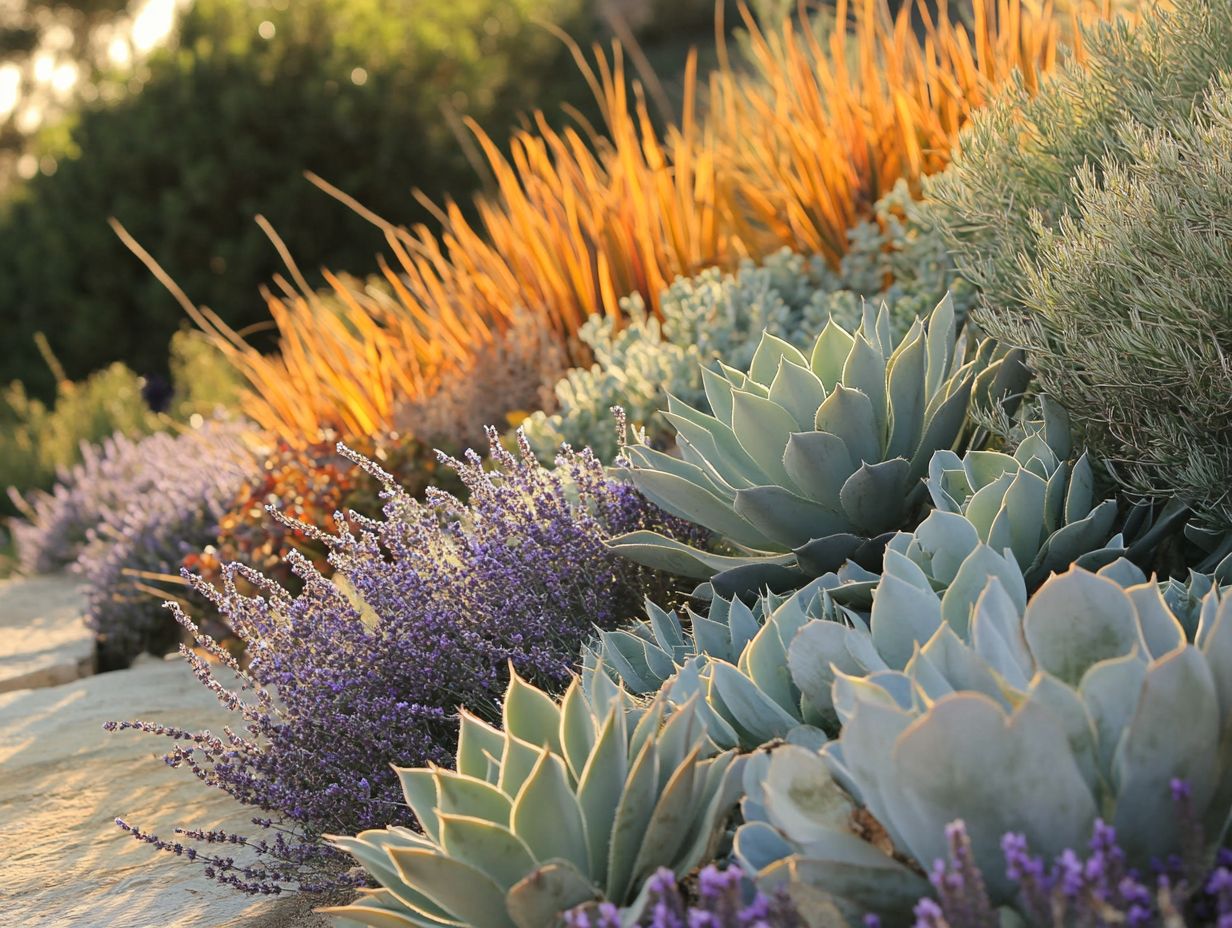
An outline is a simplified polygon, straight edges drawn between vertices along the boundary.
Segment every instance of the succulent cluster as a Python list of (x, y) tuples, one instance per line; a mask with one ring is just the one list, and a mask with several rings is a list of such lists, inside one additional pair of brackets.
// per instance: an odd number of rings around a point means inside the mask
[[(986, 580), (967, 621), (944, 621), (930, 634), (901, 625), (887, 645), (858, 628), (823, 622), (801, 631), (790, 649), (793, 675), (808, 693), (799, 668), (830, 667), (830, 704), (842, 725), (841, 735), (817, 750), (788, 744), (765, 753), (761, 776), (746, 776), (745, 824), (737, 837), (737, 853), (767, 884), (799, 878), (849, 912), (862, 908), (902, 916), (928, 888), (920, 870), (946, 855), (945, 824), (961, 818), (967, 825), (973, 857), (995, 905), (1013, 904), (1015, 886), (1000, 863), (1000, 837), (1010, 831), (1024, 834), (1033, 848), (1050, 857), (1081, 844), (1101, 815), (1115, 828), (1127, 862), (1137, 868), (1182, 849), (1185, 834), (1168, 798), (1173, 779), (1186, 781), (1192, 817), (1206, 836), (1199, 854), (1209, 861), (1225, 840), (1232, 800), (1227, 726), (1232, 715), (1232, 607), (1216, 588), (1206, 592), (1196, 616), (1170, 609), (1159, 586), (1121, 560), (1095, 574), (1077, 567), (1049, 580), (1023, 605), (995, 575)], [(868, 840), (851, 832), (857, 804), (877, 821), (879, 838)]]
[(290, 886), (318, 889), (349, 884), (344, 857), (317, 842), (322, 833), (412, 825), (412, 813), (399, 802), (401, 784), (389, 765), (451, 764), (456, 746), (454, 714), (460, 706), (496, 722), (510, 667), (536, 684), (556, 693), (568, 687), (581, 644), (596, 626), (609, 629), (635, 615), (647, 590), (669, 596), (671, 580), (623, 561), (609, 551), (603, 539), (628, 530), (651, 528), (695, 539), (693, 531), (654, 509), (627, 485), (610, 478), (588, 452), (563, 454), (554, 470), (542, 467), (524, 444), (515, 454), (503, 450), (492, 433), (491, 458), (442, 459), (467, 489), (468, 502), (434, 488), (423, 503), (409, 496), (372, 462), (360, 462), (385, 488), (384, 519), (374, 520), (353, 514), (334, 536), (302, 526), (329, 549), (333, 576), (327, 580), (299, 553), (288, 556), (303, 588), (294, 596), (248, 568), (227, 565), (221, 591), (201, 579), (194, 580), (246, 646), (247, 666), (242, 668), (208, 639), (201, 643), (240, 675), (237, 689), (218, 681), (211, 666), (188, 654), (197, 672), (244, 724), (223, 737), (140, 725), (178, 740), (170, 759), (263, 813), (274, 837), (250, 842), (257, 859), (211, 864), (218, 878), (254, 892)]
[[(500, 731), (463, 712), (454, 771), (435, 767), (397, 770), (406, 799), (420, 830), (401, 828), (366, 831), (353, 838), (331, 837), (335, 845), (351, 853), (381, 886), (350, 905), (326, 910), (376, 928), (393, 923), (424, 926), (465, 924), (474, 928), (553, 928), (565, 911), (597, 898), (616, 905), (634, 906), (644, 882), (662, 867), (682, 877), (715, 853), (722, 826), (737, 799), (743, 761), (732, 752), (719, 752), (707, 739), (693, 706), (669, 712), (663, 699), (644, 706), (606, 679), (586, 690), (576, 678), (559, 703), (513, 676), (504, 698)], [(395, 923), (390, 913), (405, 915)]]
[(935, 451), (961, 448), (969, 431), (968, 410), (974, 397), (1001, 397), (1016, 390), (1021, 370), (1015, 357), (998, 355), (989, 341), (973, 346), (958, 338), (952, 301), (947, 297), (925, 321), (917, 320), (901, 338), (893, 337), (888, 310), (865, 308), (860, 326), (851, 334), (831, 319), (806, 354), (782, 340), (765, 334), (746, 373), (730, 368), (702, 372), (712, 415), (669, 397), (667, 417), (677, 431), (678, 458), (641, 443), (625, 448), (626, 463), (636, 487), (667, 511), (708, 528), (728, 542), (735, 553), (715, 556), (643, 533), (616, 540), (617, 550), (636, 560), (708, 581), (715, 593), (730, 595), (767, 586), (787, 589), (852, 561), (875, 568), (888, 537), (913, 522), (926, 496), (922, 482)]

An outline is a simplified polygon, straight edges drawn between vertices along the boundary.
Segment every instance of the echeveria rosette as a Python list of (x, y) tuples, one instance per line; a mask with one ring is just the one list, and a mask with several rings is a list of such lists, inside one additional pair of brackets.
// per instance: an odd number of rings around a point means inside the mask
[[(814, 695), (822, 675), (831, 678), (830, 704), (842, 725), (841, 735), (815, 751), (789, 744), (760, 756), (764, 786), (746, 776), (745, 820), (736, 850), (768, 885), (795, 880), (845, 906), (908, 916), (911, 893), (927, 894), (922, 869), (946, 855), (945, 824), (960, 818), (967, 824), (974, 855), (995, 903), (1013, 901), (998, 843), (1006, 832), (1022, 833), (1038, 853), (1050, 856), (1081, 844), (1099, 816), (1114, 827), (1130, 864), (1141, 866), (1178, 850), (1181, 840), (1169, 788), (1177, 778), (1188, 784), (1195, 819), (1203, 828), (1208, 856), (1226, 840), (1232, 798), (1232, 600), (1213, 587), (1204, 595), (1193, 626), (1169, 609), (1162, 587), (1120, 560), (1096, 573), (1078, 567), (1050, 579), (1025, 603), (995, 575), (988, 576), (966, 621), (942, 621), (928, 637), (907, 621), (890, 625), (902, 641), (876, 641), (865, 631), (820, 621), (799, 632), (790, 649), (793, 674), (805, 695)], [(884, 829), (884, 840), (872, 842), (856, 837), (849, 826), (858, 806)], [(797, 670), (831, 668), (812, 681)]]
[(463, 712), (454, 771), (438, 767), (398, 769), (406, 800), (423, 830), (395, 827), (331, 839), (338, 847), (352, 854), (381, 888), (364, 893), (354, 904), (325, 910), (375, 928), (467, 925), (471, 928), (552, 928), (570, 908), (597, 900), (637, 910), (646, 880), (664, 866), (681, 877), (712, 857), (725, 822), (738, 797), (744, 759), (713, 746), (692, 704), (674, 709), (661, 699), (645, 705), (600, 674), (585, 688), (577, 678), (559, 702), (513, 675), (503, 706), (503, 732)]
[(737, 599), (715, 598), (706, 617), (687, 609), (688, 629), (676, 612), (668, 612), (648, 601), (649, 619), (631, 627), (602, 633), (584, 652), (585, 668), (608, 675), (636, 694), (659, 694), (676, 705), (696, 698), (711, 739), (721, 746), (752, 750), (769, 741), (787, 736), (801, 725), (828, 726), (832, 715), (815, 711), (792, 680), (788, 667), (789, 646), (800, 629), (814, 621), (853, 623), (867, 628), (867, 619), (835, 601), (824, 577), (817, 579), (792, 595), (765, 594), (752, 607)]
[(926, 495), (922, 482), (934, 451), (960, 447), (968, 431), (968, 411), (973, 396), (999, 398), (1015, 391), (1022, 368), (984, 341), (968, 356), (966, 339), (957, 337), (952, 304), (947, 297), (925, 321), (918, 320), (899, 341), (892, 336), (888, 313), (866, 307), (862, 324), (852, 335), (831, 319), (807, 355), (773, 335), (764, 335), (747, 373), (725, 366), (702, 373), (712, 416), (670, 397), (666, 417), (676, 429), (679, 458), (638, 443), (624, 449), (632, 480), (647, 497), (667, 511), (713, 531), (739, 553), (718, 556), (643, 531), (613, 540), (616, 549), (630, 558), (709, 582), (715, 594), (732, 595), (765, 587), (788, 589), (840, 567), (847, 559), (874, 568), (889, 534), (910, 525)]

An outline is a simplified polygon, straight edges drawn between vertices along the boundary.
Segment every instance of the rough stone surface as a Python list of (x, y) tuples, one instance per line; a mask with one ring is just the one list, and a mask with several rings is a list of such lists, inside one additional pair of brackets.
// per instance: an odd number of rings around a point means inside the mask
[(0, 694), (0, 925), (4, 928), (325, 928), (329, 923), (300, 898), (265, 899), (246, 897), (203, 878), (200, 867), (156, 851), (124, 834), (113, 823), (117, 816), (165, 837), (177, 826), (252, 830), (249, 812), (220, 792), (204, 788), (187, 770), (167, 768), (159, 759), (171, 742), (137, 732), (106, 733), (101, 728), (106, 720), (142, 719), (217, 731), (230, 719), (181, 661), (145, 658), (129, 670), (97, 675), (62, 686)]
[(93, 636), (82, 620), (84, 602), (77, 580), (61, 575), (0, 580), (0, 692), (65, 684), (93, 673), (95, 649)]

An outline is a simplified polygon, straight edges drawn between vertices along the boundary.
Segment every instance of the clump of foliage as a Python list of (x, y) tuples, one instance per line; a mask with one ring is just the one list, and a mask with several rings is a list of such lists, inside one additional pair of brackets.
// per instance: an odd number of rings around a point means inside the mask
[(307, 187), (303, 171), (319, 173), (393, 222), (410, 224), (433, 217), (406, 192), (416, 186), (433, 199), (474, 189), (477, 177), (458, 138), (463, 117), (474, 118), (501, 139), (516, 125), (519, 111), (585, 95), (582, 80), (569, 81), (568, 52), (538, 19), (584, 36), (590, 24), (576, 0), (482, 0), (409, 6), (402, 0), (330, 0), (308, 4), (238, 4), (223, 0), (197, 0), (182, 16), (175, 39), (145, 62), (141, 92), (81, 106), (55, 174), (36, 176), (21, 190), (0, 227), (0, 300), (8, 327), (0, 365), (37, 389), (48, 386), (46, 372), (29, 362), (25, 348), (33, 331), (45, 330), (71, 377), (81, 377), (118, 355), (142, 374), (165, 370), (162, 347), (182, 320), (174, 302), (106, 226), (113, 215), (140, 241), (152, 247), (171, 275), (197, 300), (217, 308), (236, 329), (268, 318), (256, 290), (281, 269), (281, 260), (252, 219), (259, 213), (284, 233), (291, 250), (308, 269), (327, 263), (366, 270), (383, 239), (370, 224)]
[(140, 377), (121, 363), (114, 363), (79, 382), (70, 381), (42, 338), (35, 339), (57, 381), (55, 400), (49, 403), (30, 395), (19, 380), (0, 392), (0, 488), (8, 490), (0, 505), (29, 516), (29, 507), (17, 496), (51, 488), (56, 482), (71, 483), (79, 479), (66, 473), (90, 455), (87, 449), (116, 434), (135, 439), (173, 426), (173, 422), (191, 423), (194, 415), (204, 418), (235, 405), (239, 383), (232, 368), (203, 334), (183, 329), (173, 337), (170, 348), (171, 380)]
[[(89, 526), (74, 568), (85, 579), (86, 621), (99, 638), (100, 663), (105, 667), (124, 666), (143, 649), (162, 654), (173, 648), (181, 630), (161, 603), (167, 597), (166, 580), (178, 583), (177, 570), (187, 554), (215, 541), (221, 517), (238, 492), (256, 476), (256, 459), (243, 438), (246, 425), (212, 423), (180, 434), (156, 433), (134, 444), (119, 438), (109, 447), (130, 465), (120, 469), (120, 480), (102, 488), (105, 497), (96, 500), (90, 479), (73, 484), (52, 509), (83, 502), (95, 519)], [(107, 471), (106, 448), (94, 466)]]
[[(555, 470), (541, 467), (525, 444), (515, 454), (502, 450), (493, 432), (489, 465), (471, 451), (464, 460), (444, 459), (468, 491), (468, 503), (435, 488), (417, 503), (372, 462), (360, 463), (386, 486), (385, 518), (373, 521), (352, 513), (336, 535), (316, 534), (329, 549), (334, 576), (328, 581), (296, 552), (288, 557), (304, 586), (295, 597), (248, 569), (228, 564), (221, 592), (199, 579), (192, 586), (210, 599), (246, 646), (250, 662), (244, 670), (208, 639), (200, 642), (240, 675), (242, 689), (231, 691), (193, 652), (184, 652), (208, 686), (246, 723), (222, 737), (142, 725), (178, 739), (171, 761), (268, 816), (270, 839), (201, 837), (205, 844), (235, 841), (257, 856), (240, 864), (203, 849), (214, 877), (245, 890), (272, 891), (288, 885), (315, 890), (347, 883), (344, 858), (318, 841), (323, 833), (350, 833), (413, 822), (391, 765), (450, 764), (457, 748), (454, 716), (460, 705), (494, 722), (510, 666), (537, 685), (559, 692), (568, 683), (583, 641), (595, 626), (610, 628), (634, 615), (647, 589), (669, 596), (670, 580), (617, 558), (604, 543), (611, 535), (643, 526), (690, 538), (697, 533), (654, 509), (630, 487), (609, 477), (589, 452), (564, 454)], [(255, 596), (239, 592), (239, 580), (259, 590)]]
[(953, 247), (960, 271), (984, 292), (980, 322), (994, 337), (1026, 349), (1043, 388), (1066, 407), (1123, 486), (1136, 496), (1176, 497), (1193, 507), (1205, 525), (1222, 530), (1232, 525), (1232, 435), (1227, 398), (1232, 385), (1225, 356), (1232, 346), (1228, 206), (1230, 107), (1227, 80), (1218, 76), (1232, 67), (1232, 5), (1225, 0), (1203, 0), (1152, 13), (1133, 31), (1123, 24), (1102, 27), (1089, 36), (1086, 67), (1066, 66), (1035, 94), (1014, 86), (976, 119), (953, 166), (930, 186), (933, 213)]
[[(58, 382), (55, 401), (50, 405), (29, 394), (21, 382), (14, 382), (0, 393), (0, 486), (21, 492), (49, 488), (61, 472), (82, 460), (82, 445), (92, 445), (117, 432), (137, 438), (160, 429), (159, 417), (150, 410), (142, 395), (143, 380), (118, 361), (78, 383), (63, 379)], [(8, 502), (15, 503), (10, 493)]]
[(808, 259), (785, 250), (767, 257), (760, 265), (746, 259), (733, 274), (712, 267), (694, 278), (676, 280), (659, 298), (660, 317), (651, 317), (638, 293), (620, 302), (627, 322), (618, 329), (614, 318), (593, 316), (578, 333), (593, 354), (593, 365), (573, 370), (555, 386), (556, 412), (536, 412), (523, 426), (536, 451), (546, 460), (563, 442), (592, 448), (607, 461), (618, 452), (610, 408), (619, 405), (635, 427), (644, 428), (656, 443), (666, 441), (671, 429), (662, 414), (669, 394), (694, 407), (708, 410), (702, 380), (702, 366), (717, 370), (717, 361), (740, 370), (748, 366), (764, 331), (804, 350), (830, 318), (851, 330), (859, 324), (865, 300), (889, 306), (894, 333), (904, 333), (916, 316), (925, 314), (950, 291), (957, 312), (962, 318), (973, 300), (973, 290), (956, 276), (938, 236), (922, 229), (913, 217), (917, 208), (903, 183), (878, 203), (875, 219), (859, 223), (849, 234), (849, 247), (836, 272), (821, 258)]
[[(1041, 928), (1064, 928), (1068, 925), (1104, 925), (1123, 924), (1151, 928), (1179, 925), (1225, 925), (1232, 916), (1232, 850), (1220, 849), (1210, 870), (1198, 863), (1202, 855), (1183, 854), (1158, 863), (1149, 876), (1127, 866), (1115, 829), (1097, 819), (1085, 858), (1075, 850), (1066, 849), (1049, 865), (1041, 858), (1032, 855), (1025, 836), (1011, 832), (1002, 837), (1001, 846), (1009, 879), (1017, 886), (1021, 907), (1032, 925)], [(937, 897), (922, 899), (914, 908), (916, 928), (993, 928), (1000, 922), (974, 858), (966, 826), (961, 819), (947, 826), (948, 857), (936, 860), (930, 878)], [(1188, 817), (1189, 786), (1177, 779), (1170, 784), (1178, 816), (1184, 820)], [(1199, 836), (1194, 822), (1188, 821), (1191, 838)]]

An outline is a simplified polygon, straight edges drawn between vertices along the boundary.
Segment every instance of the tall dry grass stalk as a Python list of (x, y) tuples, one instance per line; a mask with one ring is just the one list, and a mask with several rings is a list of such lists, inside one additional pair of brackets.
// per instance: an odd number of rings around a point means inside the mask
[[(910, 5), (893, 18), (879, 0), (838, 0), (837, 27), (823, 43), (809, 27), (790, 22), (774, 33), (761, 32), (746, 14), (754, 74), (726, 65), (709, 77), (707, 113), (700, 113), (696, 57), (689, 56), (680, 117), (660, 136), (639, 87), (626, 81), (622, 50), (593, 48), (594, 65), (578, 50), (574, 54), (602, 106), (605, 125), (597, 132), (579, 117), (572, 128), (554, 129), (539, 115), (510, 141), (508, 153), (472, 124), (496, 186), (470, 222), (453, 202), (438, 210), (442, 231), (397, 228), (366, 212), (386, 233), (392, 260), (383, 266), (386, 289), (361, 288), (331, 276), (332, 306), (310, 291), (287, 256), (296, 287), (283, 282), (269, 301), (282, 352), (264, 357), (210, 312), (196, 314), (252, 385), (246, 410), (258, 423), (292, 442), (309, 442), (327, 426), (346, 434), (372, 434), (393, 422), (399, 402), (418, 402), (461, 374), (526, 311), (537, 317), (579, 361), (574, 332), (591, 313), (619, 315), (619, 298), (638, 291), (652, 308), (672, 278), (788, 246), (837, 261), (845, 249), (847, 231), (899, 177), (912, 183), (945, 165), (958, 131), (992, 90), (1017, 68), (1030, 87), (1054, 64), (1063, 24), (1048, 0), (976, 0), (972, 30), (953, 24), (943, 8), (935, 19), (920, 5), (921, 30), (913, 28)], [(1079, 0), (1072, 18), (1107, 15), (1096, 0)], [(314, 182), (364, 213), (364, 209), (317, 177)]]

